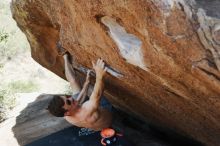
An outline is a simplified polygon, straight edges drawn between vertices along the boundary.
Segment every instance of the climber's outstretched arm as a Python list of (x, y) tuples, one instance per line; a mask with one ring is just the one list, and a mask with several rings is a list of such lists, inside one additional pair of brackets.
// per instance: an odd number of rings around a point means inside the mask
[(87, 76), (82, 89), (76, 100), (77, 100), (80, 105), (86, 100), (86, 96), (88, 91), (90, 80), (90, 71), (91, 73), (90, 69), (88, 72), (87, 70)]
[(65, 74), (65, 75), (67, 79), (70, 83), (71, 89), (72, 87), (73, 94), (75, 93), (79, 93), (79, 92), (81, 89), (79, 81), (77, 80), (75, 72), (70, 62), (69, 55), (70, 54), (66, 53), (63, 55), (64, 60)]
[(89, 100), (90, 101), (88, 101), (83, 104), (83, 108), (84, 106), (89, 112), (90, 113), (96, 112), (98, 108), (100, 103), (101, 97), (103, 91), (104, 85), (104, 77), (106, 73), (107, 67), (106, 69), (105, 64), (103, 60), (102, 59), (98, 59), (95, 65), (93, 62), (93, 67), (95, 71), (96, 75), (96, 80), (94, 88)]

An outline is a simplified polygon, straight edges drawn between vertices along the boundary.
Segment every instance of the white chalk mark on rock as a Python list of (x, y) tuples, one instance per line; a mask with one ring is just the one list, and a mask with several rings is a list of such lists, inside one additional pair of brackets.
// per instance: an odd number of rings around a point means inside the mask
[(147, 68), (143, 61), (143, 56), (141, 48), (142, 44), (141, 40), (139, 38), (132, 34), (127, 33), (125, 29), (116, 22), (116, 20), (108, 16), (105, 16), (101, 18), (101, 22), (106, 26), (109, 28), (109, 34), (113, 40), (114, 40), (118, 47), (123, 58), (125, 58), (128, 63), (132, 64), (141, 68), (145, 70), (147, 70)]
[[(215, 64), (219, 71), (220, 71), (220, 49), (219, 49), (220, 47), (218, 43), (216, 43), (216, 39), (218, 39), (214, 37), (218, 37), (213, 34), (216, 30), (218, 30), (217, 24), (220, 23), (220, 20), (218, 19), (214, 19), (210, 17), (208, 17), (203, 9), (198, 9), (197, 15), (198, 17), (198, 22), (200, 23), (200, 27), (197, 31), (199, 37), (201, 42), (206, 49), (211, 51)], [(217, 27), (213, 29), (214, 23), (216, 26)], [(212, 29), (212, 30), (210, 29), (211, 27)]]
[[(107, 72), (111, 75), (117, 78), (121, 78), (125, 75), (123, 75), (119, 72), (109, 66), (105, 66), (107, 67)], [(86, 74), (89, 69), (85, 67), (81, 66), (76, 67), (77, 69), (85, 74)], [(94, 70), (93, 72), (92, 70), (91, 75), (95, 77), (96, 76)]]
[(174, 0), (152, 0), (152, 3), (153, 1), (155, 5), (159, 7), (162, 12), (165, 16), (169, 16), (170, 14), (170, 9), (171, 11), (174, 6)]

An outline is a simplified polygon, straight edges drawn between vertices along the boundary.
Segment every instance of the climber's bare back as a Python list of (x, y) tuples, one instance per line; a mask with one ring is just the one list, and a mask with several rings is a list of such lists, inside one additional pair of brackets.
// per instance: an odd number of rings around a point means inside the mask
[(93, 91), (88, 101), (84, 102), (82, 105), (72, 106), (70, 107), (72, 108), (68, 108), (68, 105), (65, 104), (64, 107), (66, 109), (70, 109), (65, 114), (65, 119), (69, 122), (79, 127), (82, 127), (89, 128), (96, 131), (101, 130), (104, 128), (107, 128), (111, 126), (112, 116), (111, 112), (107, 110), (100, 107), (100, 103), (102, 92), (103, 92), (104, 84), (103, 79), (104, 81), (104, 76), (106, 73), (107, 67), (106, 69), (105, 64), (102, 59), (98, 59), (96, 63), (97, 64), (93, 63), (93, 69), (95, 70), (96, 76), (96, 80)]
[(112, 123), (111, 124), (112, 118), (112, 113), (107, 110), (100, 107), (95, 111), (92, 114), (90, 111), (90, 107), (88, 106), (91, 106), (89, 102), (89, 100), (82, 105), (74, 115), (69, 116), (65, 116), (65, 119), (70, 123), (79, 127), (84, 127), (89, 128), (96, 131), (102, 130), (104, 128), (110, 127)]

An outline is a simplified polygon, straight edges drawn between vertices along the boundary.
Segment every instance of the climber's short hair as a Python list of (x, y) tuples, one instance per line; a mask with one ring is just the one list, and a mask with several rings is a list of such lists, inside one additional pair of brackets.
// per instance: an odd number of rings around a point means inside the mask
[(63, 99), (58, 95), (54, 95), (52, 100), (50, 102), (47, 109), (48, 109), (51, 114), (57, 117), (64, 117), (64, 115), (67, 110), (66, 111), (63, 107), (65, 103)]

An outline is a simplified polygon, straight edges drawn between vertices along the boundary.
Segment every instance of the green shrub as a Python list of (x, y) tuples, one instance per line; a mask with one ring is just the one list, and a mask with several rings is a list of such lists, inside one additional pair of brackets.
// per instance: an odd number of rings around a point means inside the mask
[(21, 81), (14, 81), (5, 85), (1, 85), (0, 88), (0, 122), (4, 121), (7, 117), (7, 115), (6, 113), (13, 108), (16, 104), (16, 93), (28, 93), (34, 91), (36, 91), (38, 88), (37, 84), (36, 84), (32, 81), (23, 81), (19, 80)]
[(8, 84), (8, 88), (9, 90), (14, 92), (15, 93), (28, 93), (33, 91), (39, 88), (38, 87), (33, 81), (27, 81), (17, 80), (19, 81), (10, 82), (12, 83)]
[(3, 30), (1, 31), (0, 32), (0, 43), (4, 42), (5, 44), (8, 40), (9, 36), (9, 34), (3, 31)]
[(7, 112), (14, 107), (16, 102), (16, 98), (15, 98), (14, 94), (12, 94), (10, 90), (5, 89), (1, 89), (0, 92), (0, 122), (4, 121), (7, 117)]

